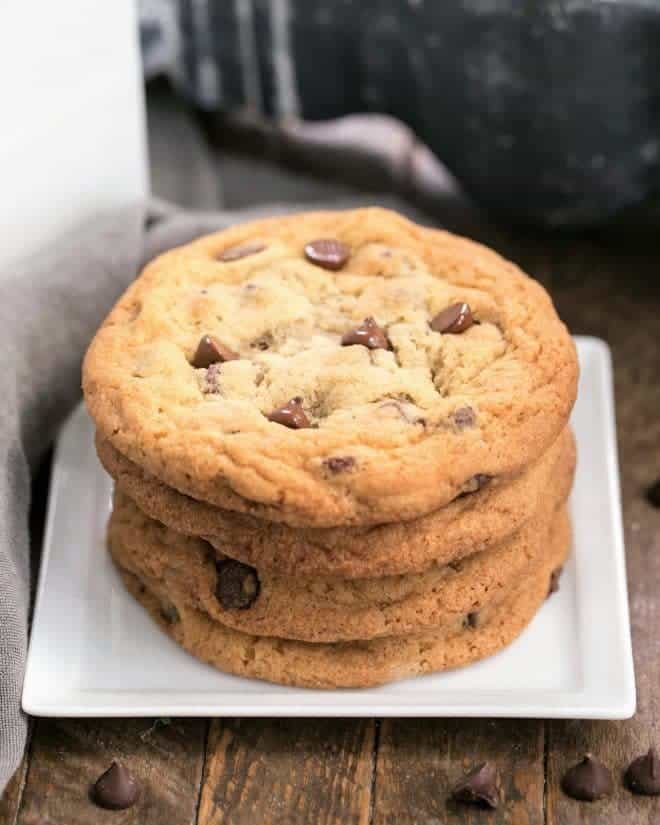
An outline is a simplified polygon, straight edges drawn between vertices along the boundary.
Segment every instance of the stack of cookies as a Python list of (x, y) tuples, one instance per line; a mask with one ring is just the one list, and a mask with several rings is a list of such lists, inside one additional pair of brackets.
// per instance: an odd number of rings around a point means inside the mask
[(575, 447), (567, 422), (576, 393), (577, 363), (572, 341), (543, 288), (487, 248), (441, 231), (419, 227), (390, 211), (368, 209), (281, 217), (235, 227), (171, 251), (152, 262), (119, 301), (93, 340), (84, 364), (84, 392), (97, 428), (97, 449), (103, 465), (116, 481), (108, 549), (128, 589), (169, 635), (190, 652), (226, 672), (287, 684), (315, 687), (360, 687), (463, 665), (501, 650), (525, 628), (556, 584), (571, 541), (566, 505), (575, 467)]

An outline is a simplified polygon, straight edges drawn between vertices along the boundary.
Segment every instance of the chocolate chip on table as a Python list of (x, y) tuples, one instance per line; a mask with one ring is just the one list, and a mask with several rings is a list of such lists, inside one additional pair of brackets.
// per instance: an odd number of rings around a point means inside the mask
[(351, 456), (336, 456), (325, 459), (322, 464), (329, 469), (328, 470), (334, 474), (337, 474), (350, 471), (355, 467), (355, 459)]
[(496, 767), (487, 761), (477, 765), (455, 786), (451, 793), (451, 799), (458, 802), (477, 805), (494, 809), (498, 806), (500, 799), (500, 779)]
[(459, 302), (451, 305), (434, 316), (430, 323), (431, 329), (436, 332), (457, 334), (463, 332), (473, 325), (474, 319), (469, 304), (463, 302)]
[(100, 776), (93, 786), (92, 791), (92, 797), (94, 802), (101, 807), (111, 810), (122, 810), (130, 807), (137, 801), (140, 791), (139, 787), (133, 776), (123, 765), (114, 761), (108, 770)]
[(552, 571), (550, 578), (548, 591), (547, 598), (548, 598), (554, 593), (559, 591), (560, 578), (563, 570), (562, 565)]
[(239, 359), (240, 356), (224, 345), (215, 337), (211, 335), (204, 335), (199, 342), (192, 361), (192, 366), (199, 369), (207, 368), (214, 364)]
[(650, 504), (656, 507), (660, 508), (660, 478), (658, 478), (653, 484), (649, 486), (646, 492), (646, 496)]
[(271, 421), (293, 429), (307, 428), (311, 426), (308, 418), (303, 409), (301, 397), (296, 397), (291, 399), (284, 405), (274, 410), (266, 417)]
[(307, 244), (304, 251), (307, 259), (312, 263), (325, 269), (336, 271), (342, 268), (348, 259), (350, 254), (350, 250), (348, 246), (340, 241), (335, 239), (317, 239)]
[(249, 243), (242, 244), (227, 248), (218, 256), (218, 260), (225, 262), (232, 262), (259, 253), (265, 249), (265, 245), (258, 242), (247, 242)]
[(256, 570), (248, 565), (229, 559), (216, 562), (217, 578), (215, 592), (216, 597), (221, 606), (226, 609), (248, 609), (258, 597), (260, 590), (260, 583)]
[(476, 414), (473, 408), (469, 406), (465, 406), (459, 408), (453, 412), (452, 419), (457, 428), (461, 431), (468, 428), (474, 427), (477, 419)]
[(565, 773), (561, 782), (562, 789), (566, 795), (574, 799), (584, 801), (594, 801), (605, 797), (611, 794), (613, 789), (613, 782), (611, 774), (608, 768), (588, 752), (581, 761), (572, 767)]
[(380, 327), (373, 317), (366, 317), (361, 325), (347, 332), (342, 336), (341, 343), (342, 346), (361, 345), (369, 349), (390, 349), (391, 346), (385, 330)]
[(625, 773), (624, 777), (624, 781), (629, 790), (636, 794), (641, 795), (657, 796), (660, 795), (660, 763), (653, 748), (650, 748), (648, 752), (632, 761)]

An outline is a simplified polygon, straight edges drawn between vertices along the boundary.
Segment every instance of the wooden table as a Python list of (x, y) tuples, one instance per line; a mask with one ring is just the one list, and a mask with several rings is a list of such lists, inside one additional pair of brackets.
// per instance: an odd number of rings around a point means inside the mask
[[(28, 754), (0, 804), (0, 825), (104, 825), (111, 822), (144, 825), (238, 825), (354, 823), (380, 825), (432, 825), (485, 822), (527, 825), (589, 823), (596, 825), (660, 823), (660, 798), (633, 797), (618, 781), (627, 763), (654, 743), (660, 748), (660, 510), (652, 508), (643, 495), (646, 486), (660, 474), (660, 252), (655, 239), (542, 235), (524, 231), (495, 232), (476, 225), (470, 233), (487, 240), (545, 284), (573, 332), (596, 335), (610, 342), (614, 358), (619, 442), (638, 701), (636, 718), (623, 722), (468, 720), (303, 720), (238, 719), (36, 720)], [(191, 204), (233, 206), (245, 198), (244, 174), (254, 166), (241, 158), (209, 156), (190, 120), (160, 91), (152, 97), (154, 181), (158, 192)], [(471, 762), (485, 759), (494, 760), (502, 772), (506, 802), (494, 814), (447, 803), (448, 790)], [(592, 751), (610, 766), (617, 781), (612, 798), (593, 804), (573, 802), (559, 791), (560, 776), (587, 751)], [(105, 812), (88, 801), (88, 788), (114, 757), (122, 760), (140, 780), (144, 790), (139, 804), (124, 812)], [(274, 191), (319, 198), (324, 188), (318, 183), (261, 166), (250, 178), (253, 200), (271, 199)], [(165, 143), (161, 136), (176, 133), (176, 139)]]

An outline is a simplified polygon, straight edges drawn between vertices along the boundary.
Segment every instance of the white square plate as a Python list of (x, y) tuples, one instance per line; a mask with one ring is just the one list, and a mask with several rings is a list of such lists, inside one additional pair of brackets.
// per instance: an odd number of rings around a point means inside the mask
[(628, 718), (635, 711), (635, 690), (629, 624), (619, 490), (611, 363), (608, 346), (595, 338), (577, 338), (582, 374), (579, 395), (572, 419), (578, 442), (579, 460), (575, 487), (570, 500), (574, 531), (574, 551), (566, 567), (559, 592), (548, 600), (520, 638), (494, 657), (456, 671), (415, 678), (372, 689), (325, 691), (289, 688), (222, 674), (195, 660), (164, 635), (124, 589), (104, 550), (104, 533), (110, 505), (111, 481), (98, 464), (93, 445), (93, 425), (81, 407), (73, 414), (60, 435), (53, 469), (45, 544), (23, 695), (23, 709), (33, 715), (62, 716), (418, 716)]

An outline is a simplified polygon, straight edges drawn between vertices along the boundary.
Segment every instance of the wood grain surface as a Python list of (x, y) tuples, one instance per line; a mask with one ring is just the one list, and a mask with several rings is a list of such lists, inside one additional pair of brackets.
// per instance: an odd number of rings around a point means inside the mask
[[(654, 238), (582, 235), (556, 236), (465, 224), (465, 216), (444, 212), (434, 215), (436, 222), (489, 242), (545, 284), (573, 333), (597, 335), (610, 342), (614, 363), (625, 534), (639, 708), (634, 719), (623, 722), (464, 720), (169, 720), (37, 720), (29, 754), (0, 804), (0, 825), (104, 825), (110, 823), (152, 825), (336, 825), (453, 825), (457, 823), (510, 823), (514, 825), (659, 825), (660, 798), (635, 797), (622, 786), (621, 776), (629, 761), (652, 745), (660, 746), (660, 512), (645, 501), (644, 490), (660, 473), (660, 252)], [(250, 164), (210, 153), (181, 109), (161, 87), (151, 95), (152, 174), (157, 193), (206, 206), (224, 205), (277, 200), (282, 192), (299, 193), (302, 178), (262, 165), (249, 193), (243, 182)], [(502, 775), (504, 802), (496, 813), (448, 803), (450, 788), (471, 765), (486, 758), (496, 763)], [(591, 804), (571, 801), (560, 790), (561, 775), (588, 750), (611, 767), (616, 788), (612, 798)], [(139, 804), (125, 812), (104, 812), (88, 800), (88, 787), (115, 758), (120, 758), (144, 786)]]
[(271, 720), (214, 720), (211, 725), (198, 819), (199, 825), (252, 825), (257, 822), (294, 825), (369, 825), (374, 756), (375, 724), (372, 720)]
[[(196, 822), (208, 723), (204, 720), (78, 720), (42, 719), (37, 722), (33, 736), (28, 773), (17, 823), (21, 825), (80, 825), (120, 823), (124, 825), (192, 825)], [(119, 812), (99, 809), (90, 799), (90, 787), (114, 760), (119, 761), (131, 771), (142, 788), (141, 798), (133, 808)]]
[(471, 767), (480, 762), (489, 761), (498, 767), (502, 784), (502, 797), (507, 801), (487, 817), (491, 825), (503, 823), (525, 823), (529, 825), (544, 825), (544, 725), (534, 720), (517, 721), (501, 720), (382, 720), (375, 782), (373, 792), (373, 825), (406, 825), (414, 823), (436, 823), (446, 825), (484, 822), (485, 812), (479, 808), (450, 801), (452, 789)]

